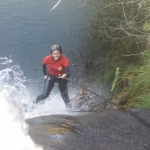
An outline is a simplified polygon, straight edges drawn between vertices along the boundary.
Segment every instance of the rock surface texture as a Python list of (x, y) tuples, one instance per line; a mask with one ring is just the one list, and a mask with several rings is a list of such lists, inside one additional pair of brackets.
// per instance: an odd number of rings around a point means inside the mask
[[(78, 116), (60, 115), (44, 116), (25, 120), (29, 125), (29, 134), (35, 143), (43, 147), (43, 150), (150, 150), (150, 110), (142, 109), (131, 109), (130, 112), (122, 110), (101, 110), (97, 112), (92, 112), (87, 114), (83, 114)], [(138, 117), (134, 117), (131, 113), (137, 116)], [(140, 117), (140, 120), (136, 119)]]

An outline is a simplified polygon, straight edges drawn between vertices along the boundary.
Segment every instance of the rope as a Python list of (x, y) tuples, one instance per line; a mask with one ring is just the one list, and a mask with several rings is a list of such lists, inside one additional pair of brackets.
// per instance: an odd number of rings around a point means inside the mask
[[(69, 79), (66, 79), (73, 83), (77, 85), (85, 90), (86, 90), (101, 98), (105, 100), (103, 101), (106, 102), (106, 101), (118, 107), (122, 110), (126, 111), (127, 112), (135, 118), (141, 122), (145, 125), (149, 127), (150, 127), (150, 124), (149, 124), (142, 119), (138, 116), (136, 115), (132, 112), (125, 109), (125, 108), (114, 103), (109, 100), (108, 100), (104, 97), (88, 89), (73, 81)], [(85, 110), (77, 111), (73, 110), (75, 111), (70, 111), (73, 112), (97, 112), (101, 110), (91, 110), (83, 111)]]
[(108, 102), (120, 108), (120, 109), (124, 109), (124, 108), (110, 101), (104, 97), (92, 91), (91, 90), (84, 87), (79, 84), (78, 84), (75, 82), (69, 79), (68, 80), (73, 83), (86, 90), (101, 98), (105, 100), (105, 103), (107, 101)]

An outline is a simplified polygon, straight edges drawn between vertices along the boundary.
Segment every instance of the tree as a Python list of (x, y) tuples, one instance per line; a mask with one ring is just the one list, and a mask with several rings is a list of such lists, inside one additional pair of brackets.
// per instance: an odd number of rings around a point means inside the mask
[[(97, 41), (98, 42), (101, 48), (97, 50), (102, 52), (100, 52), (100, 53), (103, 59), (102, 62), (101, 67), (98, 69), (105, 73), (109, 70), (110, 72), (109, 78), (110, 76), (111, 78), (117, 67), (120, 67), (120, 69), (124, 69), (130, 64), (134, 63), (139, 59), (142, 52), (146, 50), (147, 38), (148, 33), (144, 30), (143, 29), (143, 25), (150, 19), (150, 15), (147, 10), (146, 7), (147, 9), (148, 2), (147, 2), (143, 0), (93, 0), (87, 0), (86, 2), (96, 9), (96, 12), (91, 22), (91, 24), (89, 32), (89, 37), (93, 40)], [(112, 73), (110, 70), (113, 70)], [(91, 52), (92, 54), (92, 49)]]

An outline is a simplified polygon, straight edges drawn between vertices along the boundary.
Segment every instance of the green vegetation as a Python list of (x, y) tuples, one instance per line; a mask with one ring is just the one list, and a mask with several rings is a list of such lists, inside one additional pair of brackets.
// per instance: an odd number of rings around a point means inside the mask
[(150, 52), (146, 52), (143, 57), (144, 59), (143, 64), (136, 66), (131, 66), (126, 70), (124, 75), (123, 76), (127, 77), (132, 75), (132, 84), (126, 89), (121, 90), (123, 91), (127, 90), (130, 94), (130, 98), (127, 102), (125, 106), (127, 108), (133, 107), (142, 108), (150, 108)]
[[(94, 2), (99, 4), (97, 8), (97, 10), (93, 18), (91, 23), (91, 27), (89, 31), (89, 35), (91, 39), (97, 41), (99, 44), (100, 49), (96, 49), (100, 51), (100, 55), (102, 59), (102, 62), (100, 67), (99, 68), (105, 78), (104, 79), (108, 78), (112, 79), (114, 77), (115, 71), (116, 68), (119, 67), (121, 71), (125, 70), (128, 65), (132, 64), (139, 60), (140, 58), (139, 53), (143, 52), (146, 48), (146, 46), (147, 40), (145, 35), (146, 33), (142, 28), (146, 20), (148, 20), (147, 13), (145, 9), (145, 3), (140, 0), (135, 1), (131, 2), (130, 0), (101, 0), (100, 2), (98, 1)], [(96, 52), (96, 54), (92, 56), (94, 61), (95, 57), (99, 57)], [(93, 50), (93, 48), (91, 52), (92, 54)], [(109, 76), (108, 73), (108, 69), (109, 71)]]
[(117, 67), (116, 70), (115, 78), (112, 85), (111, 90), (112, 91), (113, 91), (115, 87), (117, 82), (118, 82), (119, 76), (120, 71), (119, 73), (119, 67)]
[[(92, 60), (101, 60), (101, 65), (95, 68), (95, 76), (102, 76), (104, 81), (114, 81), (112, 85), (112, 91), (116, 87), (117, 89), (117, 83), (119, 72), (120, 70), (120, 79), (118, 83), (126, 78), (130, 78), (131, 84), (125, 87), (122, 87), (121, 91), (116, 89), (114, 97), (120, 97), (128, 93), (129, 96), (126, 104), (125, 105), (126, 108), (136, 107), (141, 108), (150, 108), (150, 52), (149, 48), (150, 40), (150, 0), (138, 0), (134, 1), (128, 0), (95, 0), (93, 1), (89, 0), (88, 3), (97, 9), (96, 13), (91, 21), (91, 26), (89, 32), (89, 37), (97, 44), (95, 50), (92, 49), (91, 52)], [(99, 50), (100, 55), (97, 54)], [(115, 76), (115, 69), (117, 74)], [(97, 47), (101, 47), (98, 50)], [(116, 70), (118, 66), (119, 70)], [(92, 53), (96, 51), (97, 53)]]

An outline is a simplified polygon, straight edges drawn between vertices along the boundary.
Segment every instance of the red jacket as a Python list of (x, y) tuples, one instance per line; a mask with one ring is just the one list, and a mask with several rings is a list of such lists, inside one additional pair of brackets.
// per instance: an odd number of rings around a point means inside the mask
[(65, 74), (65, 67), (69, 67), (70, 65), (69, 60), (63, 55), (61, 55), (59, 60), (58, 61), (54, 61), (52, 57), (52, 55), (49, 55), (45, 57), (43, 61), (43, 64), (47, 66), (48, 66), (48, 73), (52, 75), (56, 75), (57, 76)]

